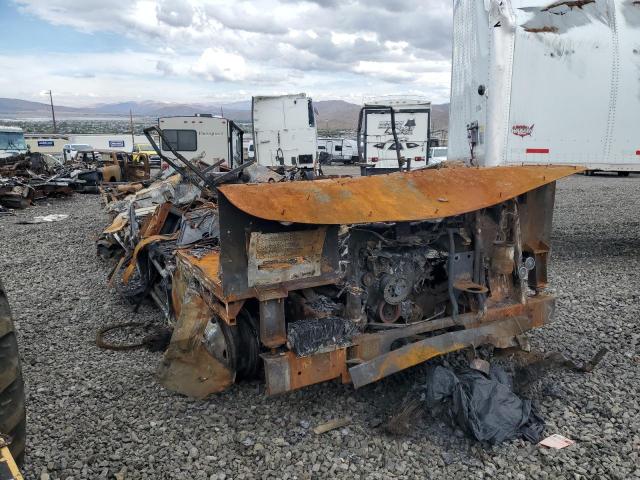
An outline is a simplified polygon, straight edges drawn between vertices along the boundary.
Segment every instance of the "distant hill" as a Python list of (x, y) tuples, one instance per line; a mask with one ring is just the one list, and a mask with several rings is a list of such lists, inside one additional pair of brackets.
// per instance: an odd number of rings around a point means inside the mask
[[(246, 100), (223, 104), (187, 104), (146, 101), (138, 102), (132, 101), (126, 102), (101, 104), (90, 107), (69, 107), (61, 105), (55, 105), (56, 117), (62, 119), (72, 117), (87, 117), (102, 116), (125, 117), (132, 111), (134, 116), (151, 117), (186, 115), (192, 115), (196, 113), (206, 113), (221, 114), (235, 121), (247, 123), (251, 121), (251, 100)], [(344, 130), (353, 130), (357, 128), (358, 116), (361, 106), (341, 100), (326, 100), (313, 102), (318, 115), (317, 120), (319, 129)], [(42, 117), (47, 118), (51, 115), (50, 107), (48, 103), (6, 98), (0, 98), (0, 116), (11, 118)], [(449, 104), (433, 105), (432, 129), (437, 130), (448, 128)]]
[(317, 126), (321, 129), (337, 129), (335, 130), (351, 129), (355, 130), (357, 128), (358, 116), (362, 106), (339, 100), (329, 100), (325, 101), (315, 101), (314, 105), (317, 112)]
[(432, 105), (432, 130), (448, 130), (449, 116), (449, 103), (444, 104), (436, 104)]
[[(36, 102), (17, 99), (5, 98), (0, 98), (0, 115), (13, 115), (18, 116), (22, 114), (51, 114), (50, 104), (46, 103)], [(73, 113), (81, 113), (84, 109), (80, 108), (66, 107), (64, 106), (56, 107), (56, 112), (60, 111), (60, 113), (66, 112)]]
[[(321, 129), (349, 129), (356, 130), (361, 106), (343, 101), (339, 100), (331, 100), (314, 102), (318, 115), (318, 127)], [(446, 104), (432, 105), (432, 130), (444, 130), (448, 129), (449, 111), (449, 103)]]
[[(147, 101), (139, 102), (131, 101), (117, 103), (101, 104), (90, 107), (69, 107), (62, 105), (55, 105), (56, 116), (62, 119), (69, 116), (109, 116), (124, 117), (128, 116), (130, 111), (136, 116), (155, 117), (177, 115), (192, 115), (196, 113), (210, 113), (219, 114), (222, 110), (226, 116), (238, 121), (250, 121), (250, 109), (227, 107), (226, 105), (214, 104), (182, 104)], [(30, 116), (34, 117), (38, 116), (49, 117), (51, 113), (50, 105), (45, 103), (6, 98), (0, 98), (0, 115), (21, 118)], [(241, 101), (235, 103), (241, 106)]]

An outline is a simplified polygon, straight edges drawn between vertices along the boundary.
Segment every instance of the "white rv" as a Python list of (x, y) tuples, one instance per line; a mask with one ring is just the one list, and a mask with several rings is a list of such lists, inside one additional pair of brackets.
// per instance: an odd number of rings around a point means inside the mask
[(337, 138), (319, 138), (317, 148), (318, 158), (320, 163), (327, 164), (338, 162), (345, 164), (350, 164), (358, 162), (358, 153), (357, 142), (351, 139)]
[(312, 99), (303, 94), (276, 96), (260, 96), (252, 98), (253, 141), (258, 164), (269, 167), (290, 166), (316, 170), (317, 134), (315, 116)]
[(454, 30), (448, 159), (465, 160), (483, 166), (514, 164), (561, 164), (582, 165), (593, 171), (616, 171), (623, 175), (640, 170), (640, 133), (638, 119), (640, 108), (640, 2), (624, 0), (553, 1), (547, 0), (455, 0), (454, 5)]
[(431, 116), (431, 103), (423, 98), (395, 96), (397, 97), (386, 97), (366, 102), (360, 113), (358, 128), (358, 141), (360, 148), (361, 174), (368, 175), (398, 171), (400, 162), (403, 170), (421, 168), (428, 166)]
[[(190, 160), (195, 160), (208, 165), (212, 165), (222, 160), (224, 165), (230, 168), (235, 168), (243, 162), (243, 131), (232, 121), (224, 118), (206, 114), (198, 114), (194, 116), (183, 116), (165, 117), (159, 119), (159, 127), (168, 143), (181, 155)], [(162, 142), (161, 149), (165, 156), (172, 158), (173, 156), (168, 145)]]
[(28, 150), (23, 131), (21, 128), (12, 126), (0, 126), (0, 158), (5, 158), (27, 153)]

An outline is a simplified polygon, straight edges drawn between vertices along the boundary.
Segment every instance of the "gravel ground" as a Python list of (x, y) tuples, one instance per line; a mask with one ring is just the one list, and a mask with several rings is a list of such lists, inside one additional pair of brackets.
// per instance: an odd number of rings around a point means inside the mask
[[(243, 383), (205, 401), (193, 401), (162, 389), (153, 377), (161, 355), (140, 351), (120, 353), (99, 350), (93, 343), (97, 327), (134, 317), (130, 310), (106, 285), (107, 266), (95, 257), (93, 240), (106, 221), (96, 196), (80, 196), (37, 206), (0, 220), (0, 266), (20, 335), (28, 400), (28, 445), (26, 479), (72, 479), (373, 478), (639, 478), (640, 428), (640, 337), (637, 326), (640, 259), (640, 225), (636, 208), (640, 203), (640, 178), (594, 177), (577, 176), (559, 183), (551, 272), (552, 287), (559, 297), (556, 322), (530, 335), (533, 346), (544, 351), (559, 350), (584, 361), (603, 345), (612, 350), (593, 374), (554, 371), (538, 382), (531, 395), (547, 423), (547, 433), (560, 433), (577, 441), (574, 446), (554, 452), (517, 440), (495, 447), (483, 447), (427, 415), (416, 419), (414, 431), (403, 437), (389, 437), (377, 425), (396, 407), (410, 387), (424, 376), (419, 368), (356, 391), (352, 387), (331, 383), (268, 399), (259, 382)], [(71, 218), (52, 224), (16, 225), (16, 219), (52, 213), (69, 213)], [(313, 427), (328, 420), (348, 416), (354, 420), (350, 426), (316, 437)], [(143, 320), (159, 319), (159, 313), (147, 306), (136, 317)]]

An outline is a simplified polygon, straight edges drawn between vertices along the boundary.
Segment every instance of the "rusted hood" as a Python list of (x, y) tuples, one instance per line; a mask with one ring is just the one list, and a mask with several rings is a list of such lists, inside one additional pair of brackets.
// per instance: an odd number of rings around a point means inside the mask
[(351, 224), (394, 221), (416, 221), (458, 215), (494, 205), (564, 177), (583, 171), (578, 167), (556, 166), (511, 166), (488, 168), (454, 168), (432, 169), (365, 177), (264, 184), (228, 185), (221, 186), (219, 190), (234, 206), (250, 215), (267, 220), (314, 224)]

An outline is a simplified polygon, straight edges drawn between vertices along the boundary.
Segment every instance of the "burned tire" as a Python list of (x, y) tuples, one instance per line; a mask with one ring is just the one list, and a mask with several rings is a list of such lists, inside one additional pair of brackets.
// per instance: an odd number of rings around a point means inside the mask
[(9, 307), (2, 282), (0, 280), (0, 433), (11, 437), (10, 451), (18, 465), (22, 465), (25, 452), (26, 426), (25, 396), (17, 340)]

